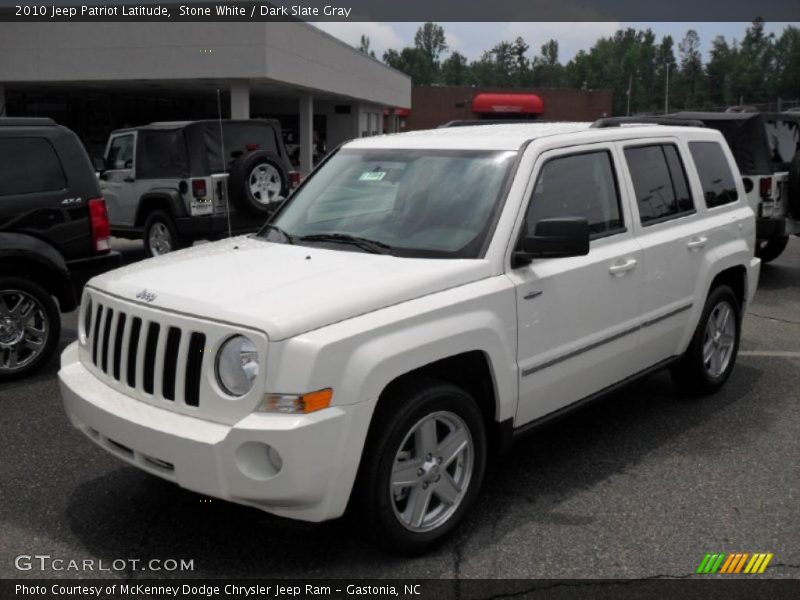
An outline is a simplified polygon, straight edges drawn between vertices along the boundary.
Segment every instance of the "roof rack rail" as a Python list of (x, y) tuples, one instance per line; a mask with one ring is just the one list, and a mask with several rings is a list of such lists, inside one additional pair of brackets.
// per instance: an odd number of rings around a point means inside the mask
[(693, 119), (684, 119), (665, 116), (642, 116), (638, 117), (609, 117), (596, 120), (591, 126), (593, 128), (599, 128), (618, 127), (625, 124), (653, 124), (679, 126), (694, 127), (705, 127), (701, 120)]
[(35, 126), (55, 126), (56, 122), (50, 118), (24, 117), (0, 117), (0, 126), (34, 127)]
[(520, 124), (543, 123), (548, 123), (553, 121), (534, 119), (461, 119), (459, 120), (453, 120), (440, 125), (436, 128), (445, 128), (469, 126), (493, 125), (504, 124)]

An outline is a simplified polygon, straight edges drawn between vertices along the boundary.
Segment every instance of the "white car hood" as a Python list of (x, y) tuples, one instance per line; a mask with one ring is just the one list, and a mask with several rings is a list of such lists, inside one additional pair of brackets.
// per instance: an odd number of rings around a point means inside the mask
[(145, 290), (155, 296), (149, 306), (257, 328), (265, 332), (271, 340), (281, 340), (343, 320), (490, 276), (490, 265), (486, 260), (415, 259), (306, 246), (273, 243), (247, 237), (240, 237), (199, 246), (133, 264), (92, 279), (90, 286), (134, 302), (146, 303), (136, 297)]

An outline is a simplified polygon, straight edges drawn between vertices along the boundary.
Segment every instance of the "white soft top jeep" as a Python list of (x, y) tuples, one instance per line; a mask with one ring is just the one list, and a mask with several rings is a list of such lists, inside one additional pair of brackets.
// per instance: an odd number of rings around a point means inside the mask
[(120, 269), (90, 281), (82, 301), (78, 340), (64, 351), (60, 376), (65, 408), (73, 424), (103, 448), (129, 463), (192, 490), (294, 518), (317, 521), (339, 517), (349, 505), (374, 539), (406, 553), (420, 552), (441, 540), (456, 526), (480, 491), (489, 453), (505, 451), (513, 438), (556, 415), (598, 397), (643, 374), (669, 365), (677, 385), (695, 394), (717, 390), (733, 371), (745, 307), (755, 292), (760, 262), (754, 256), (755, 220), (730, 151), (719, 132), (702, 128), (652, 125), (592, 126), (587, 123), (543, 123), (449, 128), (356, 140), (336, 151), (309, 177), (259, 234), (202, 245)]

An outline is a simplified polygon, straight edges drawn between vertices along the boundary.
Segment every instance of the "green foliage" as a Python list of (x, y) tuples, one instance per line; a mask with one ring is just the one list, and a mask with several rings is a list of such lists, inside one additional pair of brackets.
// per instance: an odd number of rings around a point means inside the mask
[[(449, 50), (444, 29), (435, 23), (426, 23), (415, 33), (414, 46), (385, 52), (382, 59), (385, 63), (411, 76), (415, 84), (473, 85), (482, 87), (611, 89), (613, 93), (613, 114), (663, 112), (668, 88), (669, 110), (722, 108), (742, 101), (746, 104), (775, 103), (777, 99), (796, 100), (800, 97), (800, 29), (788, 25), (779, 36), (765, 34), (763, 21), (757, 20), (747, 30), (742, 40), (729, 42), (720, 35), (710, 41), (708, 60), (704, 62), (702, 42), (696, 31), (689, 29), (678, 44), (669, 35), (657, 40), (652, 30), (623, 29), (611, 36), (598, 39), (588, 51), (581, 51), (565, 64), (560, 63), (558, 41), (551, 39), (542, 44), (538, 55), (529, 59), (530, 45), (522, 37), (497, 43), (477, 60), (470, 62), (458, 51), (446, 56)], [(362, 36), (359, 50), (371, 55), (368, 38)]]

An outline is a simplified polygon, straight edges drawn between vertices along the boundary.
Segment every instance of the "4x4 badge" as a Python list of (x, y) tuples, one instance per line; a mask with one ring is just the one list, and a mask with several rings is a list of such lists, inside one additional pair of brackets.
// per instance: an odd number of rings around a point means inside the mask
[(144, 301), (148, 303), (152, 302), (156, 299), (157, 295), (154, 293), (150, 292), (146, 289), (144, 289), (136, 295), (136, 298)]

